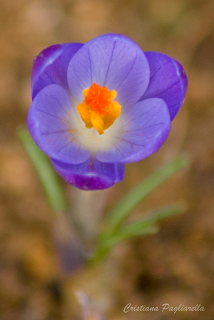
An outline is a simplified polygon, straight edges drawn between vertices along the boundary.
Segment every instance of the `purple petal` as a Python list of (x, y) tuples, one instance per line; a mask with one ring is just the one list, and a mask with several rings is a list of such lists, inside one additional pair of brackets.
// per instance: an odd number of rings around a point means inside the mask
[(33, 99), (40, 90), (46, 86), (52, 84), (58, 84), (68, 90), (67, 77), (67, 68), (70, 61), (73, 56), (83, 45), (79, 43), (67, 43), (65, 44), (60, 44), (51, 46), (42, 51), (34, 60), (34, 64), (32, 72), (31, 89), (32, 87), (32, 97)]
[(154, 98), (139, 102), (123, 114), (123, 130), (117, 138), (115, 145), (108, 150), (99, 150), (97, 154), (97, 160), (105, 162), (137, 162), (151, 155), (159, 149), (166, 139), (170, 131), (171, 125), (170, 117), (166, 103), (162, 99)]
[(75, 55), (70, 62), (68, 69), (68, 84), (71, 92), (75, 99), (80, 103), (83, 99), (83, 89), (90, 87), (93, 82), (105, 86), (110, 90), (116, 90), (118, 94), (116, 99), (124, 108), (134, 104), (140, 99), (148, 86), (150, 74), (148, 62), (143, 52), (137, 44), (130, 39), (124, 36), (115, 34), (109, 34), (100, 36), (86, 43)]
[(89, 159), (85, 162), (81, 164), (77, 165), (68, 164), (57, 161), (52, 159), (52, 163), (55, 169), (65, 180), (67, 182), (83, 190), (97, 190), (106, 189), (112, 186), (117, 182), (121, 182), (123, 180), (125, 169), (125, 164), (111, 163), (104, 163), (100, 162), (96, 159)]
[(46, 87), (39, 92), (33, 101), (28, 114), (28, 128), (33, 138), (42, 151), (52, 158), (64, 162), (76, 164), (85, 162), (89, 158), (90, 154), (89, 150), (82, 148), (76, 140), (75, 133), (76, 129), (71, 126), (71, 113), (74, 107), (69, 95), (64, 89), (57, 85), (53, 84)]
[(183, 103), (187, 89), (188, 82), (186, 74), (182, 66), (175, 60), (166, 55), (161, 53), (151, 52), (144, 52), (148, 60), (150, 68), (150, 82), (148, 87), (146, 91), (140, 100), (157, 97), (163, 99), (166, 103), (168, 107), (171, 119), (173, 120), (180, 108)]

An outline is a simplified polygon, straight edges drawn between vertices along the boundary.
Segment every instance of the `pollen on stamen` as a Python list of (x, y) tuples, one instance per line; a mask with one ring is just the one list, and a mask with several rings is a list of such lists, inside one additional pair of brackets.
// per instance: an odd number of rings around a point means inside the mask
[(83, 90), (83, 93), (85, 98), (82, 103), (77, 106), (77, 109), (82, 119), (85, 123), (86, 127), (90, 129), (93, 127), (97, 130), (99, 134), (103, 134), (105, 130), (109, 128), (120, 114), (121, 110), (121, 107), (119, 103), (113, 100), (116, 98), (117, 94), (116, 90), (109, 90), (105, 86), (103, 87), (95, 83), (92, 83), (91, 87)]

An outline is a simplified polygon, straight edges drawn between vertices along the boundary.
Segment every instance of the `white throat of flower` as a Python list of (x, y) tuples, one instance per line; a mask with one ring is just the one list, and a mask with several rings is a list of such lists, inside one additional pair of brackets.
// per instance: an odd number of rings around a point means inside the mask
[(70, 120), (69, 118), (70, 126), (70, 135), (72, 140), (80, 144), (82, 148), (87, 147), (91, 153), (95, 155), (98, 150), (105, 151), (116, 145), (118, 141), (118, 137), (119, 137), (123, 127), (123, 118), (121, 114), (108, 129), (107, 128), (101, 136), (94, 127), (90, 128), (87, 128), (78, 111), (76, 107), (79, 103), (73, 99), (72, 100), (74, 107), (70, 113)]

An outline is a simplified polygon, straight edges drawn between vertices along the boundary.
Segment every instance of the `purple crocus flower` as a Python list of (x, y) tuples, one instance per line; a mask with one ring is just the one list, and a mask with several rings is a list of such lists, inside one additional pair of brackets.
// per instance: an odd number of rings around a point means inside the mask
[(143, 52), (137, 44), (125, 36), (116, 34), (107, 34), (98, 37), (84, 44), (76, 43), (69, 43), (51, 46), (40, 53), (35, 59), (32, 74), (32, 97), (33, 101), (28, 114), (28, 128), (37, 145), (49, 156), (56, 171), (69, 183), (83, 190), (92, 190), (108, 188), (123, 180), (125, 169), (125, 163), (140, 161), (157, 151), (167, 138), (171, 127), (171, 122), (179, 110), (183, 102), (187, 87), (187, 78), (183, 68), (177, 61), (164, 54), (153, 52)]

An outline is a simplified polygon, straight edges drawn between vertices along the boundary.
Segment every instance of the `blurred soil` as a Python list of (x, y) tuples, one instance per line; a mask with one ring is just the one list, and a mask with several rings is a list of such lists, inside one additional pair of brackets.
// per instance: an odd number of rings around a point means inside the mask
[[(34, 320), (77, 319), (78, 305), (73, 291), (77, 289), (86, 292), (107, 319), (120, 320), (201, 319), (214, 319), (214, 106), (214, 0), (208, 0), (57, 0), (0, 0), (0, 7), (0, 218), (0, 320)], [(144, 51), (160, 51), (172, 56), (184, 66), (189, 78), (189, 87), (187, 97), (183, 106), (172, 126), (172, 130), (166, 143), (158, 152), (142, 162), (127, 165), (124, 181), (109, 190), (107, 208), (111, 207), (123, 195), (151, 172), (178, 154), (186, 154), (191, 160), (190, 166), (176, 174), (155, 191), (145, 202), (136, 208), (133, 217), (138, 217), (149, 210), (180, 201), (188, 204), (187, 212), (179, 216), (168, 219), (160, 224), (160, 230), (157, 235), (140, 238), (119, 245), (105, 263), (95, 269), (81, 270), (74, 275), (64, 274), (60, 271), (56, 248), (53, 240), (54, 216), (47, 204), (42, 188), (32, 165), (17, 135), (18, 127), (25, 126), (27, 112), (31, 103), (30, 90), (30, 76), (33, 59), (42, 49), (55, 43), (72, 42), (84, 42), (100, 34), (109, 32), (121, 33), (130, 37), (138, 43)], [(161, 307), (165, 302), (173, 306), (204, 306), (205, 310), (191, 312), (179, 311), (175, 313), (167, 311), (163, 312)], [(159, 306), (159, 312), (134, 312), (124, 313), (123, 308), (129, 303), (134, 305)], [(75, 189), (61, 182), (66, 194), (75, 193)]]

